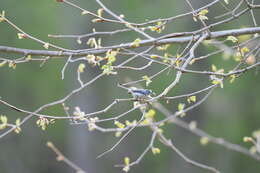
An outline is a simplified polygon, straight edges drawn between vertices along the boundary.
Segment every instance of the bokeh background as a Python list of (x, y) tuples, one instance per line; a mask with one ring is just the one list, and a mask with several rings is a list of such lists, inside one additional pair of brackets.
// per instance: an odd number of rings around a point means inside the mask
[[(97, 132), (88, 132), (86, 125), (70, 125), (69, 121), (58, 121), (43, 131), (35, 125), (37, 118), (33, 118), (22, 127), (22, 133), (18, 135), (13, 133), (0, 140), (0, 173), (32, 173), (73, 172), (73, 170), (63, 163), (56, 161), (55, 154), (46, 147), (46, 142), (51, 141), (69, 158), (89, 173), (114, 172), (121, 172), (121, 170), (112, 166), (122, 162), (124, 156), (128, 156), (133, 159), (138, 157), (149, 143), (151, 132), (147, 129), (137, 129), (114, 151), (100, 159), (96, 159), (96, 156), (114, 144), (117, 139), (113, 134), (104, 134)], [(243, 75), (232, 84), (225, 82), (224, 88), (215, 90), (205, 103), (195, 109), (183, 119), (188, 122), (194, 120), (198, 121), (198, 126), (214, 136), (221, 137), (231, 142), (250, 148), (251, 144), (243, 143), (243, 136), (251, 136), (252, 132), (260, 128), (260, 108), (259, 104), (260, 100), (259, 94), (260, 82), (258, 70), (253, 70)], [(93, 27), (98, 31), (108, 31), (121, 27), (117, 25), (91, 23), (92, 18), (87, 16), (81, 16), (80, 11), (76, 9), (53, 0), (38, 1), (32, 0), (0, 0), (0, 11), (5, 10), (8, 18), (25, 31), (36, 37), (71, 49), (86, 48), (86, 44), (78, 45), (75, 39), (51, 39), (46, 36), (50, 34), (81, 34), (91, 32)], [(38, 62), (19, 64), (15, 70), (7, 67), (0, 68), (0, 97), (10, 103), (26, 110), (33, 111), (42, 105), (61, 98), (79, 85), (76, 80), (76, 74), (77, 64), (69, 65), (66, 71), (65, 80), (61, 80), (61, 70), (65, 62), (64, 58), (49, 60), (42, 68)], [(247, 172), (260, 172), (260, 163), (247, 156), (226, 149), (213, 143), (201, 147), (200, 138), (183, 129), (170, 125), (164, 129), (167, 137), (172, 138), (176, 146), (189, 157), (195, 160), (218, 168), (222, 171), (230, 173)], [(134, 80), (139, 79), (143, 76), (155, 73), (160, 67), (155, 66), (137, 74), (131, 71), (122, 71), (119, 76), (110, 76), (97, 81), (91, 86), (74, 96), (67, 103), (73, 112), (73, 106), (79, 106), (84, 112), (91, 112), (102, 108), (110, 103), (113, 98), (124, 98), (129, 97), (125, 91), (116, 87), (117, 83), (130, 79)], [(119, 14), (124, 14), (127, 20), (135, 22), (141, 22), (152, 19), (173, 16), (190, 10), (185, 1), (171, 0), (127, 0), (123, 1), (105, 0), (105, 4)], [(139, 173), (144, 172), (184, 172), (203, 173), (207, 171), (191, 166), (168, 148), (157, 142), (156, 146), (161, 148), (161, 154), (155, 157), (150, 151), (139, 164), (131, 168), (131, 172)], [(0, 45), (34, 49), (42, 49), (42, 45), (29, 40), (18, 40), (16, 31), (5, 23), (0, 23)], [(194, 75), (186, 75), (179, 86), (169, 94), (174, 95), (197, 90), (209, 84), (208, 78)], [(201, 26), (197, 23), (193, 22), (192, 18), (185, 18), (171, 23), (164, 33), (195, 30)], [(222, 55), (216, 55), (194, 67), (210, 69), (210, 64), (215, 63), (218, 67), (231, 68), (234, 64), (234, 59), (223, 60)], [(214, 30), (220, 30), (253, 26), (250, 16), (246, 14), (242, 17), (227, 24), (214, 28)], [(127, 33), (103, 38), (103, 45), (110, 45), (122, 42), (131, 41), (138, 37), (135, 33)], [(174, 72), (169, 75), (163, 74), (148, 87), (158, 93), (173, 80)], [(99, 8), (94, 0), (73, 0), (76, 4), (94, 12)], [(0, 114), (7, 115), (10, 121), (24, 115), (11, 110), (7, 106), (0, 105)], [(101, 71), (88, 65), (87, 69), (82, 79), (86, 82)], [(132, 106), (128, 102), (101, 116), (112, 116), (124, 111)], [(60, 105), (44, 111), (46, 114), (65, 115)], [(226, 11), (221, 5), (215, 5), (210, 11), (209, 16), (215, 16)], [(195, 9), (212, 1), (209, 0), (191, 0)], [(202, 47), (197, 54), (201, 55), (214, 50), (214, 47)], [(127, 119), (133, 119), (139, 116), (137, 111), (128, 115)], [(170, 110), (175, 111), (177, 103), (166, 105)], [(1, 53), (1, 57), (16, 58), (19, 56), (10, 54), (6, 55)], [(229, 8), (234, 7), (239, 1), (230, 0)], [(174, 55), (177, 47), (172, 46), (170, 52)], [(136, 61), (132, 64), (138, 66), (144, 62)], [(256, 10), (256, 17), (260, 15)], [(159, 113), (157, 117), (163, 117)], [(260, 22), (258, 17), (256, 22)]]

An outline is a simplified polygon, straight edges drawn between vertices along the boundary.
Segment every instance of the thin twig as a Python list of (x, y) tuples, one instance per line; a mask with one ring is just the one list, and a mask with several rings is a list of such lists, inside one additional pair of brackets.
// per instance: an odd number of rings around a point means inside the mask
[(76, 173), (88, 173), (85, 171), (70, 160), (61, 153), (61, 152), (52, 142), (48, 141), (46, 144), (48, 148), (49, 147), (57, 156), (57, 161), (62, 161), (72, 168), (76, 171), (78, 172)]

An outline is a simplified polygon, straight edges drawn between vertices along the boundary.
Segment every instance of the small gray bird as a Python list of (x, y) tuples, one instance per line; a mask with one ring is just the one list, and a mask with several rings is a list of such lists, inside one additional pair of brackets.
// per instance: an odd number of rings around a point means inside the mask
[(149, 99), (151, 98), (151, 94), (155, 94), (151, 91), (153, 90), (143, 89), (138, 89), (134, 87), (130, 88), (128, 91), (128, 93), (133, 95), (132, 96), (136, 99), (140, 100), (141, 98), (141, 100), (145, 99)]

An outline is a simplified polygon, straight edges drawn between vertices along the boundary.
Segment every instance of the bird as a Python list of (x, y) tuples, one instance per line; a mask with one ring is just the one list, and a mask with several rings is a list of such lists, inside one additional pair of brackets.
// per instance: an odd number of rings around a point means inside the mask
[(149, 99), (151, 98), (151, 94), (155, 94), (151, 91), (153, 90), (144, 89), (140, 89), (133, 87), (131, 87), (128, 91), (129, 94), (132, 94), (133, 97), (138, 100)]

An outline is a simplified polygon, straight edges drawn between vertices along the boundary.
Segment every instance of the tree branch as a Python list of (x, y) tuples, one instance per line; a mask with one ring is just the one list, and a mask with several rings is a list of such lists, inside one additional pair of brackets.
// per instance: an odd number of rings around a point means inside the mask
[[(87, 49), (71, 51), (59, 51), (37, 50), (27, 49), (12, 47), (4, 46), (0, 46), (0, 52), (5, 53), (12, 53), (25, 55), (40, 56), (60, 57), (69, 56), (77, 57), (80, 56), (85, 56), (89, 54), (100, 54), (104, 53), (110, 49), (116, 49), (120, 48), (133, 49), (132, 43), (124, 43), (122, 44), (99, 48), (91, 49)], [(154, 45), (158, 46), (160, 45), (178, 43), (186, 43), (193, 39), (195, 41), (199, 39), (200, 38), (200, 34), (198, 34), (194, 36), (189, 36), (177, 37), (169, 38), (158, 40), (159, 39), (149, 40), (142, 40), (139, 45), (139, 47), (144, 47)], [(260, 27), (252, 27), (250, 28), (235, 29), (229, 30), (225, 30), (221, 31), (211, 32), (211, 35), (206, 38), (207, 39), (213, 39), (225, 37), (232, 35), (232, 36), (236, 36), (243, 35), (260, 33)]]

